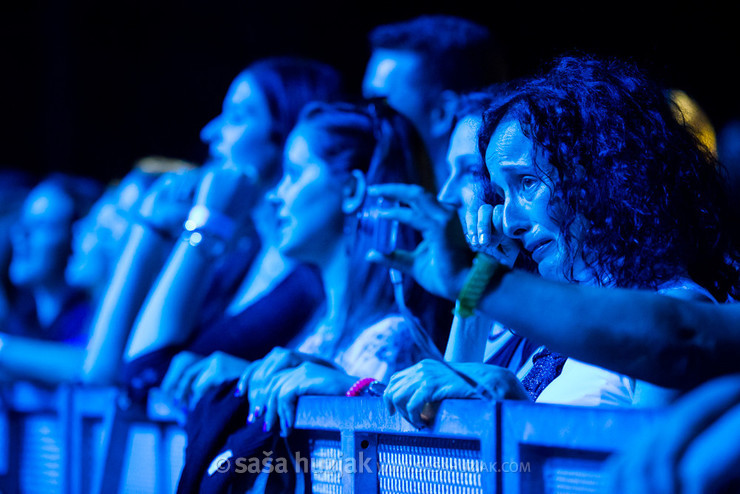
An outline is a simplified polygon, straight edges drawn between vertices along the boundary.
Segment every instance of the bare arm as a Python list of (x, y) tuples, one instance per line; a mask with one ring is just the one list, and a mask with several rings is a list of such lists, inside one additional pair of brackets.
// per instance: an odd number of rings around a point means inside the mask
[(185, 342), (192, 332), (214, 275), (213, 267), (217, 257), (211, 250), (211, 246), (220, 242), (224, 247), (240, 233), (236, 229), (245, 227), (249, 213), (242, 204), (245, 196), (251, 193), (251, 186), (246, 175), (235, 169), (220, 168), (211, 170), (204, 175), (198, 187), (189, 220), (204, 228), (201, 242), (182, 240), (176, 244), (152, 290), (145, 301), (141, 312), (136, 320), (125, 358), (131, 360), (141, 355), (170, 345)]
[(171, 243), (156, 233), (140, 225), (132, 225), (130, 234), (92, 322), (91, 338), (87, 347), (81, 376), (86, 383), (107, 384), (114, 381), (127, 340), (137, 314), (147, 294), (171, 249)]
[(71, 382), (77, 378), (84, 356), (84, 349), (67, 343), (47, 341), (38, 339), (12, 335), (1, 335), (0, 340), (0, 367), (3, 373), (8, 373), (10, 378), (15, 379), (39, 381), (48, 384), (54, 385), (64, 382)]
[(719, 305), (689, 300), (682, 300), (648, 291), (604, 288), (553, 282), (525, 272), (514, 271), (504, 276), (499, 287), (486, 293), (478, 306), (480, 311), (493, 317), (504, 325), (515, 329), (520, 334), (574, 358), (663, 386), (685, 389), (729, 370), (740, 347), (740, 332), (733, 329), (740, 326), (740, 307), (733, 305)]
[(453, 320), (444, 357), (446, 361), (453, 362), (483, 362), (485, 355), (486, 342), (489, 333), (493, 325), (493, 321), (481, 314), (477, 314), (466, 319), (456, 315)]
[(198, 313), (204, 301), (208, 286), (212, 279), (212, 264), (203, 253), (196, 251), (203, 246), (194, 247), (182, 241), (177, 243), (171, 254), (165, 263), (163, 270), (153, 285), (152, 289), (142, 306), (142, 311), (136, 319), (128, 348), (125, 355), (125, 359), (133, 359), (140, 355), (154, 350), (185, 341), (192, 331)]
[(179, 232), (192, 200), (192, 193), (198, 178), (197, 171), (165, 173), (149, 188), (138, 209), (138, 213), (132, 217), (128, 237), (117, 262), (94, 318), (91, 330), (92, 334), (87, 350), (81, 378), (88, 383), (108, 384), (116, 378), (122, 355), (136, 317), (144, 301), (173, 246), (174, 232)]

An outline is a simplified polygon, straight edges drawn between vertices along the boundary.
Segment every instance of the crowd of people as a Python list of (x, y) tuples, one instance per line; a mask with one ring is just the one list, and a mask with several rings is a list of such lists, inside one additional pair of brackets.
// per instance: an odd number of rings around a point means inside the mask
[[(585, 53), (561, 55), (527, 77), (510, 78), (490, 30), (466, 18), (427, 15), (373, 28), (360, 98), (352, 96), (340, 71), (318, 60), (279, 55), (254, 61), (235, 77), (223, 100), (223, 112), (204, 126), (200, 136), (210, 149), (207, 163), (194, 163), (158, 156), (144, 157), (114, 184), (56, 173), (37, 181), (9, 173), (3, 179), (2, 258), (6, 272), (0, 299), (0, 376), (7, 382), (29, 380), (44, 385), (117, 386), (128, 401), (144, 404), (154, 389), (182, 411), (189, 444), (177, 492), (253, 492), (259, 475), (208, 475), (208, 466), (226, 448), (238, 456), (288, 447), (300, 395), (377, 396), (417, 428), (435, 421), (435, 405), (447, 398), (517, 400), (587, 407), (660, 407), (667, 418), (626, 458), (616, 456), (610, 463), (615, 492), (729, 492), (740, 484), (735, 466), (740, 450), (731, 439), (740, 425), (740, 389), (736, 356), (740, 354), (739, 257), (736, 222), (737, 129), (713, 134), (687, 110), (685, 93), (663, 86), (632, 62)], [(264, 483), (276, 492), (293, 489), (296, 479), (290, 474)], [(725, 450), (723, 462), (709, 462), (703, 452)]]

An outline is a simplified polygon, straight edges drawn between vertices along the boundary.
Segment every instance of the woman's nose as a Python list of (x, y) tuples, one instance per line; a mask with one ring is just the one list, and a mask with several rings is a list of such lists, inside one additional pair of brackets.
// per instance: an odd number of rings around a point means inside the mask
[(460, 189), (457, 178), (456, 173), (452, 173), (443, 185), (437, 197), (438, 201), (443, 204), (456, 209), (460, 206), (462, 201)]
[(270, 203), (275, 204), (279, 203), (279, 198), (277, 194), (276, 188), (271, 188), (273, 189), (268, 190), (266, 194), (266, 198)]
[(528, 217), (523, 207), (514, 201), (509, 200), (505, 200), (502, 213), (502, 219), (503, 233), (510, 238), (521, 239), (524, 234), (528, 231), (529, 227)]
[(202, 129), (200, 133), (200, 137), (203, 142), (208, 143), (212, 142), (217, 136), (222, 125), (222, 117), (223, 116), (219, 115), (206, 124)]
[(281, 193), (281, 189), (284, 185), (284, 181), (282, 179), (278, 184), (271, 188), (265, 193), (265, 197), (270, 204), (277, 208), (281, 206), (283, 202)]

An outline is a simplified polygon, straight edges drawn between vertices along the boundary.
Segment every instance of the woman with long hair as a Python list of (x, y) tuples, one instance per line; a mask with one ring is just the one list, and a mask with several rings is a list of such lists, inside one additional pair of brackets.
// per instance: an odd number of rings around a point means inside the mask
[[(249, 475), (205, 475), (206, 466), (223, 451), (230, 450), (237, 456), (248, 456), (256, 443), (273, 452), (280, 449), (272, 440), (279, 434), (288, 435), (292, 426), (297, 398), (305, 394), (336, 394), (364, 391), (372, 382), (387, 381), (390, 375), (436, 352), (430, 334), (419, 324), (433, 297), (408, 278), (394, 278), (387, 269), (364, 260), (368, 249), (411, 248), (418, 240), (416, 231), (372, 215), (377, 202), (366, 199), (367, 186), (391, 181), (424, 186), (419, 179), (429, 162), (422, 144), (407, 120), (381, 101), (363, 105), (344, 103), (307, 105), (286, 143), (283, 176), (272, 196), (277, 209), (280, 238), (278, 247), (286, 257), (317, 267), (325, 290), (325, 305), (311, 325), (287, 346), (274, 349), (267, 357), (245, 365), (245, 374), (238, 380), (216, 389), (204, 397), (188, 417), (187, 426), (189, 441), (185, 468), (180, 481), (180, 493), (199, 488), (209, 492), (218, 491), (233, 482), (252, 482)], [(214, 425), (213, 416), (229, 418)]]

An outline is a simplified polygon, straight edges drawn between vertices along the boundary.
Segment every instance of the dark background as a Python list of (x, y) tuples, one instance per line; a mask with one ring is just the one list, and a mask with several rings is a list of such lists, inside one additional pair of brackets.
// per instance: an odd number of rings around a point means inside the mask
[(127, 1), (89, 2), (66, 0), (47, 2), (29, 0), (21, 5), (3, 5), (0, 20), (2, 83), (2, 168), (17, 168), (40, 174), (55, 170), (84, 174), (107, 180), (122, 176), (136, 159), (153, 153), (200, 162), (206, 151), (199, 139), (199, 129), (218, 112), (230, 80), (253, 59), (266, 55), (289, 53), (315, 57), (343, 69), (351, 86), (358, 89), (367, 57), (366, 34), (374, 25), (403, 19), (422, 13), (447, 13), (465, 16), (491, 27), (499, 38), (512, 78), (527, 74), (555, 55), (574, 49), (631, 58), (673, 87), (683, 89), (701, 105), (718, 129), (729, 117), (740, 116), (738, 93), (740, 54), (740, 31), (727, 8), (713, 10), (704, 5), (647, 12), (648, 5), (598, 4), (591, 9), (567, 11), (559, 7), (539, 7), (533, 4), (499, 5), (493, 2), (451, 1), (447, 4), (388, 2), (234, 1)]

